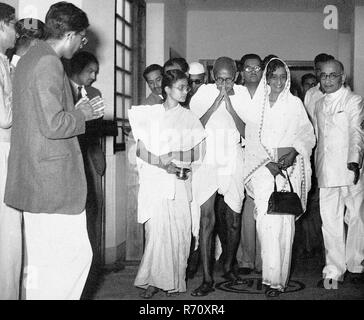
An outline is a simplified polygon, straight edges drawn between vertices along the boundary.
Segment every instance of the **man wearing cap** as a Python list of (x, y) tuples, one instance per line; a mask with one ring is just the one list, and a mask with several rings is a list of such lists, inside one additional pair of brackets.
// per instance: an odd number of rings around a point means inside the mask
[(214, 290), (211, 266), (211, 253), (212, 233), (215, 223), (215, 214), (214, 205), (217, 194), (222, 194), (227, 205), (226, 215), (227, 227), (227, 240), (229, 244), (223, 266), (225, 278), (235, 284), (239, 278), (233, 271), (232, 266), (239, 240), (240, 230), (240, 214), (244, 197), (243, 170), (243, 157), (241, 145), (241, 136), (245, 136), (245, 125), (235, 111), (239, 108), (244, 108), (241, 104), (243, 87), (234, 84), (238, 75), (235, 61), (227, 57), (221, 57), (216, 60), (213, 70), (215, 84), (202, 85), (192, 98), (190, 104), (190, 110), (198, 116), (207, 133), (206, 144), (206, 155), (201, 165), (196, 171), (192, 180), (193, 196), (192, 210), (199, 210), (200, 216), (200, 249), (203, 268), (203, 283), (192, 292), (192, 296), (205, 296)]

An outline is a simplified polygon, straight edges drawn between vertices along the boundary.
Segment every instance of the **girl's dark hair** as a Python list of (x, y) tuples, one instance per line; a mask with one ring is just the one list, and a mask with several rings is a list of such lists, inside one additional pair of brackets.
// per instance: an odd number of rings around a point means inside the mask
[(54, 4), (51, 6), (46, 16), (45, 23), (45, 39), (60, 39), (68, 32), (72, 31), (78, 33), (86, 29), (89, 25), (89, 21), (86, 13), (71, 3), (63, 1)]
[(284, 64), (281, 60), (275, 59), (268, 63), (267, 68), (266, 75), (266, 79), (268, 80), (278, 68), (284, 68), (285, 70), (285, 66)]
[(165, 87), (167, 87), (171, 88), (177, 81), (185, 79), (188, 80), (188, 79), (187, 75), (183, 72), (179, 70), (170, 70), (163, 74), (162, 85), (162, 94), (164, 99), (168, 98), (165, 90)]

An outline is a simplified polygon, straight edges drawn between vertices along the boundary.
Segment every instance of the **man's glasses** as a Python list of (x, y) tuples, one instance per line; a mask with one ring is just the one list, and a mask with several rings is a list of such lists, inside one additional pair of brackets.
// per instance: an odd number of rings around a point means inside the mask
[(191, 91), (191, 88), (188, 86), (173, 87), (175, 86), (172, 87), (175, 88), (178, 90), (182, 92), (186, 91), (187, 93)]
[(221, 77), (215, 79), (216, 83), (220, 85), (224, 83), (227, 85), (230, 85), (234, 83), (234, 79), (230, 78), (219, 78)]
[(328, 80), (326, 79), (332, 80), (336, 79), (338, 77), (343, 75), (341, 72), (340, 74), (334, 73), (327, 74), (325, 73), (321, 73), (320, 75), (320, 79), (323, 80)]
[(258, 72), (262, 69), (260, 66), (248, 66), (244, 68), (244, 71), (249, 72), (249, 73), (253, 71)]
[(190, 84), (194, 84), (193, 83), (197, 85), (202, 84), (203, 84), (203, 80), (198, 79), (194, 80), (191, 80), (190, 78), (189, 82)]

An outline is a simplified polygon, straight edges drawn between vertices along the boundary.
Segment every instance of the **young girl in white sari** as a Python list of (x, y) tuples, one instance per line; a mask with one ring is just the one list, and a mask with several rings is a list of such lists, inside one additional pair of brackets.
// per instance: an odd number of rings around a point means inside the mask
[[(256, 92), (258, 98), (255, 107), (251, 109), (251, 114), (246, 115), (246, 143), (245, 180), (246, 186), (253, 194), (256, 207), (257, 232), (261, 243), (262, 253), (262, 281), (266, 286), (266, 296), (275, 297), (285, 290), (289, 277), (293, 239), (295, 230), (295, 216), (287, 214), (267, 214), (269, 198), (274, 189), (274, 177), (276, 177), (278, 191), (283, 190), (289, 191), (289, 185), (281, 169), (287, 170), (295, 192), (299, 195), (304, 209), (306, 208), (307, 194), (311, 186), (311, 177), (310, 156), (315, 143), (314, 131), (301, 101), (290, 93), (290, 72), (286, 64), (278, 58), (272, 58), (265, 69), (262, 80)], [(284, 147), (285, 152), (281, 153)]]
[(184, 177), (177, 177), (181, 167), (191, 169), (191, 163), (200, 159), (205, 136), (205, 131), (198, 118), (189, 110), (181, 107), (180, 103), (185, 101), (189, 90), (187, 76), (179, 70), (168, 71), (163, 77), (162, 87), (165, 100), (164, 104), (149, 106), (134, 106), (129, 112), (129, 119), (137, 145), (137, 159), (140, 187), (138, 197), (138, 223), (145, 223), (145, 250), (134, 285), (146, 290), (140, 295), (144, 298), (150, 298), (159, 291), (163, 290), (168, 294), (186, 292), (186, 283), (185, 279), (191, 239), (191, 232), (196, 229), (193, 224), (200, 218), (191, 216), (191, 175)]

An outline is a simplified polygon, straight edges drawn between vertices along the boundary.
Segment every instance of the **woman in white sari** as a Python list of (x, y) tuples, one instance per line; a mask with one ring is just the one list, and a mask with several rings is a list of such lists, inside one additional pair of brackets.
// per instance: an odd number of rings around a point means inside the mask
[(186, 291), (186, 283), (185, 278), (191, 240), (191, 232), (197, 228), (193, 224), (200, 219), (191, 215), (191, 175), (179, 180), (176, 175), (181, 167), (190, 168), (192, 162), (196, 163), (202, 156), (205, 135), (205, 131), (198, 118), (189, 110), (181, 107), (180, 103), (185, 101), (189, 90), (187, 76), (179, 70), (168, 71), (163, 77), (162, 86), (165, 104), (149, 106), (134, 106), (129, 112), (129, 119), (137, 145), (137, 162), (140, 186), (138, 197), (138, 223), (145, 223), (145, 234), (146, 240), (144, 253), (134, 285), (146, 290), (140, 295), (144, 298), (150, 298), (161, 289), (168, 294), (172, 294)]
[(262, 281), (266, 286), (266, 296), (275, 297), (285, 290), (289, 277), (293, 239), (295, 230), (295, 216), (287, 214), (267, 214), (269, 198), (274, 189), (274, 177), (276, 177), (278, 191), (283, 190), (289, 191), (289, 185), (281, 169), (287, 170), (295, 192), (299, 195), (304, 211), (306, 207), (307, 194), (311, 186), (311, 177), (310, 156), (315, 143), (314, 131), (301, 101), (290, 93), (290, 72), (286, 64), (278, 58), (272, 58), (266, 67), (260, 84), (256, 93), (258, 97), (255, 107), (251, 111), (246, 117), (246, 139), (245, 181), (247, 189), (254, 195), (256, 207), (256, 214), (257, 230), (262, 249)]

